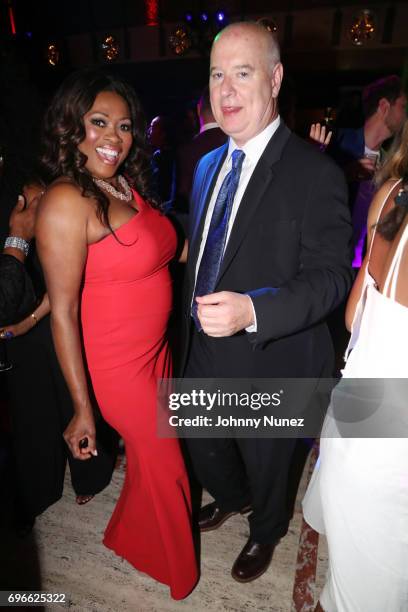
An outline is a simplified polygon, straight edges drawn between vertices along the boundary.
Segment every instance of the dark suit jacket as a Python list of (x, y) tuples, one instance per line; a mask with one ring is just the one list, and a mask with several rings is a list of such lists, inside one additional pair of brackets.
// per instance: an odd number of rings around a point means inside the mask
[(340, 128), (336, 131), (334, 136), (327, 149), (328, 153), (342, 166), (346, 165), (348, 162), (360, 159), (364, 156), (365, 145), (364, 138), (364, 126), (357, 128)]
[[(295, 135), (282, 122), (268, 144), (253, 173), (241, 202), (225, 253), (215, 291), (224, 290), (251, 294), (257, 316), (257, 333), (249, 334), (244, 331), (227, 338), (212, 338), (205, 336), (205, 354), (202, 377), (308, 377), (331, 376), (333, 350), (325, 318), (345, 297), (351, 285), (350, 249), (349, 244), (351, 230), (344, 176), (332, 160)], [(218, 173), (227, 153), (227, 144), (203, 157), (196, 169), (192, 194), (190, 217), (190, 243), (186, 277), (183, 368), (186, 364), (191, 336), (190, 310), (196, 265), (206, 212)]]
[(177, 153), (177, 202), (176, 207), (179, 212), (188, 212), (188, 205), (192, 186), (194, 171), (200, 158), (210, 151), (219, 147), (226, 142), (227, 138), (226, 134), (219, 128), (211, 128), (196, 135), (192, 140), (181, 147)]

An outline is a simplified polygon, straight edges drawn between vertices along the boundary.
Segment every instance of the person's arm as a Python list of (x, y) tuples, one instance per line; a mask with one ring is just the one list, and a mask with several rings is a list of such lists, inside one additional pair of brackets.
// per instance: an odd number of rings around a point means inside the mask
[[(48, 190), (42, 201), (38, 213), (36, 228), (37, 249), (45, 275), (51, 309), (51, 325), (57, 356), (72, 398), (74, 410), (74, 416), (64, 433), (64, 437), (74, 457), (80, 459), (87, 459), (96, 454), (95, 427), (92, 406), (89, 396), (82, 351), (79, 324), (79, 304), (81, 283), (87, 255), (87, 232), (88, 218), (91, 210), (88, 199), (82, 197), (74, 186), (66, 184), (58, 184)], [(80, 449), (80, 441), (87, 438), (89, 446)]]
[(257, 333), (247, 335), (249, 340), (256, 344), (280, 338), (297, 332), (319, 322), (341, 303), (346, 296), (351, 284), (352, 277), (350, 244), (351, 232), (350, 214), (347, 204), (347, 190), (343, 175), (333, 162), (326, 158), (308, 193), (305, 191), (306, 203), (300, 237), (299, 270), (297, 275), (282, 287), (265, 287), (248, 293), (253, 301), (257, 322)]
[(363, 287), (366, 270), (368, 263), (368, 256), (366, 256), (359, 270), (353, 285), (347, 302), (345, 314), (345, 322), (346, 328), (350, 333), (351, 331), (357, 306), (360, 299)]
[[(18, 201), (10, 216), (9, 225), (9, 234), (7, 242), (9, 246), (5, 247), (0, 255), (0, 326), (6, 325), (18, 318), (21, 307), (26, 306), (27, 296), (32, 296), (33, 308), (35, 304), (35, 296), (31, 281), (25, 269), (24, 264), (29, 248), (29, 243), (33, 236), (36, 210), (39, 192), (29, 193), (30, 197), (25, 200), (23, 196), (19, 196)], [(4, 328), (0, 333), (4, 339)]]
[(34, 309), (32, 313), (17, 323), (12, 325), (7, 325), (2, 328), (2, 336), (8, 339), (22, 335), (28, 332), (44, 317), (50, 313), (50, 306), (47, 292), (38, 306)]

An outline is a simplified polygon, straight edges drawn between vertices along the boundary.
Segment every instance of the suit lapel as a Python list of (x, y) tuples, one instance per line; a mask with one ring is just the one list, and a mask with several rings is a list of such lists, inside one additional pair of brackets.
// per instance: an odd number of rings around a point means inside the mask
[(280, 160), (283, 150), (291, 133), (285, 124), (281, 121), (280, 125), (275, 133), (272, 137), (256, 166), (240, 203), (221, 266), (218, 282), (228, 268), (236, 252), (250, 227), (251, 220), (260, 204), (266, 190), (271, 184), (274, 179), (275, 173), (274, 165)]

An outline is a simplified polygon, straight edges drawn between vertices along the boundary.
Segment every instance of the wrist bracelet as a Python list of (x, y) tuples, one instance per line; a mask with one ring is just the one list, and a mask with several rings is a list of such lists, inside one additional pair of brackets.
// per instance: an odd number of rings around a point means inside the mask
[(37, 317), (33, 312), (30, 316), (34, 321), (34, 326), (38, 323), (38, 319)]
[(25, 256), (27, 256), (29, 251), (29, 243), (25, 240), (22, 238), (14, 236), (8, 236), (5, 241), (4, 248), (15, 248), (22, 251), (23, 252)]

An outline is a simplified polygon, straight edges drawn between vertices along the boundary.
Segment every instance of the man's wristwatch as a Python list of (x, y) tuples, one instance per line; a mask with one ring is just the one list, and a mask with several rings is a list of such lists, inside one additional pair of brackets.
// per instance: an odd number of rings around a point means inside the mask
[(20, 250), (24, 253), (25, 256), (27, 256), (29, 251), (29, 243), (25, 240), (22, 238), (14, 236), (8, 236), (5, 241), (4, 248), (14, 248)]

